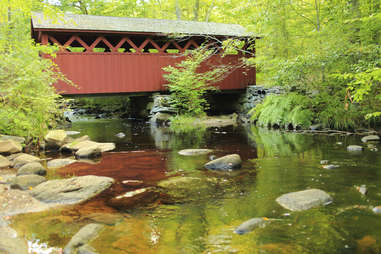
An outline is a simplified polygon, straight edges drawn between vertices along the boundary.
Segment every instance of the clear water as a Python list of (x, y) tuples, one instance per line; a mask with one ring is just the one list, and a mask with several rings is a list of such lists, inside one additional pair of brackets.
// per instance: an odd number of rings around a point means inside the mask
[[(70, 165), (55, 172), (60, 177), (85, 175), (92, 174), (116, 178), (116, 184), (96, 198), (83, 204), (37, 213), (19, 215), (13, 219), (13, 227), (22, 235), (31, 240), (37, 240), (50, 246), (63, 247), (82, 226), (92, 222), (106, 221), (109, 215), (111, 221), (91, 244), (101, 254), (132, 253), (381, 253), (381, 215), (373, 214), (371, 207), (381, 205), (381, 155), (366, 148), (360, 153), (346, 152), (346, 145), (361, 144), (360, 136), (335, 136), (288, 133), (248, 127), (231, 127), (184, 134), (174, 134), (165, 129), (154, 128), (143, 122), (135, 123), (118, 120), (88, 120), (74, 122), (72, 128), (90, 136), (94, 140), (104, 142), (116, 142), (117, 150), (103, 155), (101, 160), (94, 164), (78, 163)], [(194, 176), (204, 179), (217, 179), (220, 184), (214, 188), (197, 192), (197, 186), (190, 186), (190, 198), (169, 204), (160, 198), (146, 198), (138, 201), (131, 207), (119, 207), (110, 203), (111, 198), (128, 191), (143, 187), (155, 186), (158, 181), (179, 175)], [(335, 202), (327, 206), (300, 212), (291, 212), (276, 204), (275, 199), (282, 194), (308, 188), (319, 188), (330, 194)], [(208, 156), (186, 157), (177, 154), (178, 150), (186, 148), (209, 148), (216, 151), (212, 154), (218, 156), (234, 153), (240, 154), (244, 162), (241, 170), (230, 172), (212, 172), (204, 169), (202, 165), (209, 160)], [(238, 235), (233, 232), (238, 225), (252, 217), (264, 217), (276, 219), (263, 228), (258, 228), (244, 235)], [(139, 188), (121, 184), (123, 180), (140, 180), (144, 182)], [(321, 159), (340, 166), (332, 170), (323, 169), (320, 163)], [(368, 192), (366, 196), (360, 194), (354, 186), (367, 185)], [(121, 140), (113, 135), (123, 131), (127, 136)]]

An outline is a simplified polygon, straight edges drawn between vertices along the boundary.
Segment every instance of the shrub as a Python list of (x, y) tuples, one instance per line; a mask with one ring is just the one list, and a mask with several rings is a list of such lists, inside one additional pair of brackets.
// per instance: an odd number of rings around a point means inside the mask
[(186, 54), (186, 59), (174, 66), (167, 66), (162, 69), (168, 73), (163, 76), (168, 82), (167, 86), (171, 94), (171, 99), (175, 108), (177, 108), (180, 114), (198, 115), (202, 115), (208, 107), (207, 101), (203, 96), (209, 91), (214, 91), (218, 89), (211, 84), (218, 82), (228, 70), (229, 66), (219, 66), (208, 71), (200, 72), (201, 64), (211, 57), (215, 52), (201, 47)]

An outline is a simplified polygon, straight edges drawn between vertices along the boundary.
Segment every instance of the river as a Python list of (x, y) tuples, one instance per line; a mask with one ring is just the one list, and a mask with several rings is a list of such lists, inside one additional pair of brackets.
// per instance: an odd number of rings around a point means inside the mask
[[(89, 135), (93, 141), (115, 142), (117, 147), (115, 151), (103, 154), (102, 159), (89, 163), (76, 163), (49, 173), (49, 178), (60, 178), (92, 174), (113, 177), (117, 182), (101, 195), (83, 204), (37, 213), (19, 215), (13, 218), (12, 227), (32, 242), (62, 248), (82, 226), (92, 222), (101, 222), (106, 224), (105, 228), (91, 245), (100, 254), (144, 253), (347, 253), (381, 253), (381, 215), (373, 214), (371, 207), (381, 205), (381, 152), (374, 152), (367, 148), (357, 154), (346, 151), (347, 145), (361, 144), (361, 136), (317, 135), (259, 129), (254, 126), (240, 126), (199, 130), (188, 133), (175, 134), (164, 128), (151, 127), (148, 123), (114, 119), (104, 120), (87, 119), (74, 121), (70, 129)], [(214, 188), (200, 188), (196, 185), (183, 186), (189, 189), (188, 195), (179, 200), (168, 201), (159, 197), (146, 197), (127, 206), (117, 205), (109, 201), (116, 196), (139, 188), (156, 186), (158, 181), (176, 176), (195, 177), (219, 182)], [(274, 200), (282, 194), (316, 187), (332, 195), (333, 204), (300, 212), (291, 212), (278, 205)], [(203, 168), (210, 156), (185, 157), (178, 154), (179, 150), (188, 148), (213, 148), (215, 157), (235, 153), (239, 154), (243, 161), (242, 168), (231, 172), (221, 172), (209, 171)], [(276, 218), (264, 228), (258, 228), (244, 235), (235, 234), (233, 230), (243, 222), (254, 217)], [(321, 160), (328, 160), (339, 167), (329, 170), (322, 167)], [(369, 192), (364, 196), (355, 188), (365, 184)], [(121, 183), (127, 180), (139, 180), (135, 186)], [(126, 136), (120, 139), (114, 135), (122, 131)]]

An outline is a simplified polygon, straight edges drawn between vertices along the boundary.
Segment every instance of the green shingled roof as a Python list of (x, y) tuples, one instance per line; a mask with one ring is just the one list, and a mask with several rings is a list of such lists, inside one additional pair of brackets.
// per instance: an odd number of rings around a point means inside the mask
[(215, 36), (226, 36), (243, 37), (250, 36), (242, 26), (235, 24), (227, 24), (206, 22), (202, 22), (175, 20), (167, 20), (140, 18), (112, 17), (86, 15), (64, 14), (64, 18), (57, 20), (50, 19), (41, 13), (32, 13), (32, 24), (34, 29), (47, 29), (58, 30), (62, 29), (69, 30), (81, 30), (104, 31), (131, 32), (157, 33), (170, 34), (208, 35)]

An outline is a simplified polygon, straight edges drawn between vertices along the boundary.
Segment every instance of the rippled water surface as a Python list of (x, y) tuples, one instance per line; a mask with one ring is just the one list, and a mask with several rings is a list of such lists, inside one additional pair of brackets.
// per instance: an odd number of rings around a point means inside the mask
[[(90, 244), (101, 254), (128, 253), (381, 253), (381, 215), (374, 214), (370, 208), (381, 204), (381, 152), (373, 152), (366, 148), (360, 153), (346, 152), (346, 145), (361, 144), (360, 136), (334, 136), (285, 133), (251, 127), (230, 127), (190, 133), (174, 134), (165, 129), (152, 127), (144, 122), (133, 122), (117, 120), (88, 120), (74, 122), (72, 128), (90, 136), (95, 141), (114, 142), (118, 145), (116, 151), (103, 154), (101, 160), (93, 163), (76, 163), (55, 171), (53, 175), (57, 177), (77, 176), (90, 174), (113, 177), (117, 182), (101, 195), (83, 204), (39, 213), (20, 215), (14, 218), (13, 227), (30, 240), (36, 239), (50, 246), (64, 247), (70, 239), (82, 226), (92, 222), (105, 223), (107, 228)], [(113, 204), (110, 200), (120, 194), (143, 187), (155, 187), (158, 181), (177, 176), (190, 176), (217, 182), (213, 188), (197, 190), (198, 186), (189, 185), (189, 196), (185, 199), (169, 201), (163, 197), (146, 197), (127, 207)], [(276, 204), (275, 199), (282, 194), (308, 188), (319, 188), (330, 194), (334, 201), (330, 205), (301, 212), (291, 212)], [(244, 162), (241, 169), (233, 172), (214, 172), (203, 169), (203, 165), (209, 160), (209, 156), (187, 157), (178, 155), (178, 151), (186, 148), (209, 148), (215, 151), (212, 155), (219, 156), (234, 153), (239, 153)], [(238, 235), (233, 232), (238, 225), (253, 217), (275, 218), (264, 228), (258, 228), (244, 235)], [(323, 169), (320, 163), (321, 159), (340, 166), (331, 170)], [(366, 196), (360, 194), (354, 186), (367, 185), (368, 192)], [(124, 185), (124, 180), (142, 180), (140, 186)], [(120, 131), (127, 135), (121, 139), (114, 136)]]

